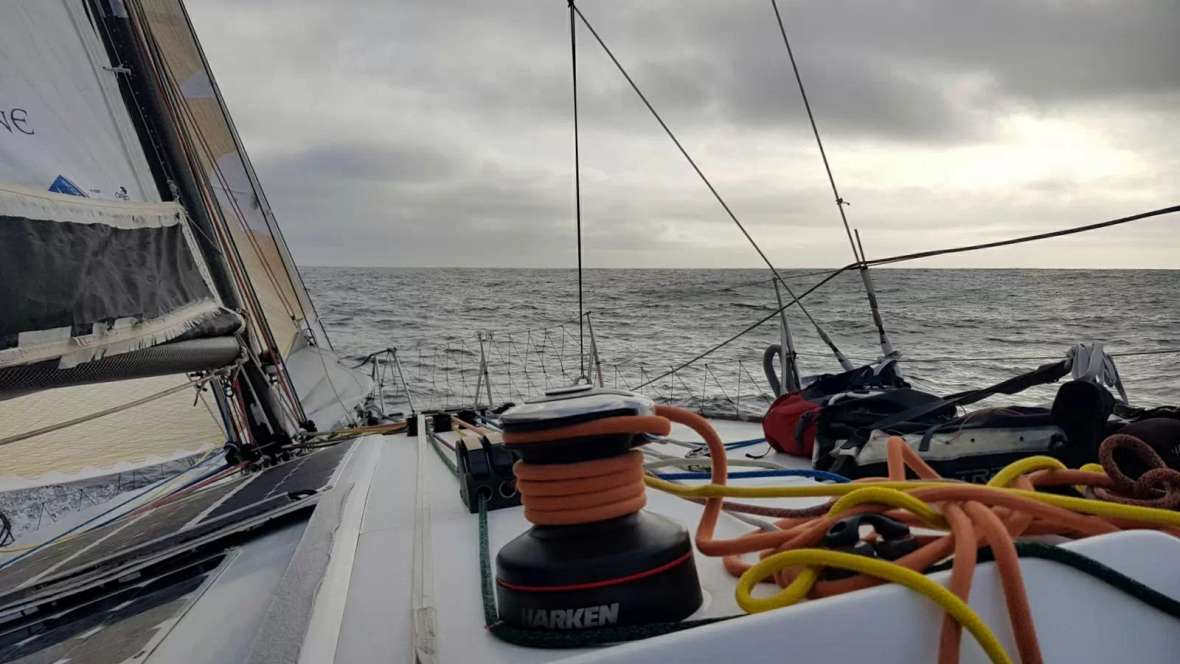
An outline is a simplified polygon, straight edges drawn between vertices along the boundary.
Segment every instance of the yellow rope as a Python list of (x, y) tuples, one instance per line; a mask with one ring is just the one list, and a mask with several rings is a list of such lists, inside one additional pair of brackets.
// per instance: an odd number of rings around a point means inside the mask
[[(816, 568), (822, 566), (851, 570), (903, 585), (929, 598), (938, 604), (974, 636), (993, 664), (1012, 664), (1013, 662), (995, 635), (978, 615), (965, 603), (950, 591), (922, 574), (893, 563), (854, 554), (818, 549), (798, 549), (772, 555), (756, 563), (739, 577), (736, 596), (739, 606), (751, 613), (792, 605), (804, 598), (818, 577)], [(768, 598), (754, 598), (751, 592), (756, 584), (779, 571), (793, 566), (808, 566), (788, 587)]]
[(859, 485), (862, 487), (845, 495), (834, 502), (828, 514), (835, 516), (861, 504), (882, 504), (905, 509), (922, 519), (929, 526), (942, 529), (948, 528), (945, 518), (927, 503), (900, 490), (884, 487)]
[(644, 478), (647, 486), (681, 497), (700, 498), (728, 497), (733, 498), (780, 498), (841, 496), (869, 486), (897, 489), (931, 488), (951, 484), (960, 485), (962, 482), (917, 480), (913, 481), (882, 481), (869, 484), (859, 483), (770, 486), (734, 486), (713, 484), (683, 485), (671, 482), (649, 475)]
[(1039, 470), (1064, 470), (1068, 469), (1063, 463), (1054, 458), (1046, 456), (1033, 456), (1018, 460), (1008, 465), (1001, 470), (988, 482), (987, 486), (1000, 488), (1007, 487), (1021, 475)]
[[(644, 481), (648, 486), (680, 497), (705, 498), (725, 497), (734, 498), (766, 498), (844, 496), (869, 488), (895, 489), (901, 491), (942, 486), (947, 486), (948, 482), (919, 480), (911, 481), (884, 481), (868, 484), (860, 483), (746, 487), (711, 484), (686, 486), (647, 476)], [(1008, 493), (1077, 512), (1108, 518), (1123, 519), (1149, 525), (1180, 529), (1180, 512), (1156, 508), (1131, 505), (1003, 487), (989, 486), (987, 490)], [(1001, 471), (1007, 477), (1009, 468), (1030, 460), (1018, 461)]]
[[(791, 605), (803, 600), (817, 582), (820, 568), (829, 567), (851, 570), (903, 585), (932, 599), (976, 638), (993, 663), (1008, 663), (1012, 661), (995, 636), (974, 611), (949, 590), (920, 573), (890, 562), (849, 553), (817, 549), (799, 549), (770, 555), (749, 568), (738, 580), (736, 602), (747, 612), (758, 612)], [(928, 503), (908, 493), (914, 490), (948, 485), (947, 481), (924, 480), (752, 487), (709, 484), (690, 486), (673, 483), (651, 476), (645, 476), (647, 486), (681, 497), (692, 498), (789, 498), (837, 496), (828, 514), (837, 515), (863, 504), (887, 505), (907, 510), (929, 526), (945, 529), (947, 525), (944, 517)], [(1008, 485), (1023, 475), (1040, 470), (1064, 470), (1067, 466), (1046, 455), (1021, 459), (1003, 468), (983, 489), (1001, 494), (1014, 495), (1084, 514), (1131, 521), (1158, 527), (1180, 528), (1180, 512), (1013, 488)], [(772, 596), (759, 598), (752, 595), (753, 588), (761, 581), (791, 567), (804, 567), (790, 584)], [(1099, 464), (1086, 464), (1081, 470), (1089, 472), (1105, 472)]]

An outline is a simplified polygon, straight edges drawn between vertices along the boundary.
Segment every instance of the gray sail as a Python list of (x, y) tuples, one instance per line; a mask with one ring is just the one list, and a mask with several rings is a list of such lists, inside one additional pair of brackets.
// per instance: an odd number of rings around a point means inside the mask
[(175, 340), (234, 335), (242, 325), (239, 316), (223, 307), (200, 255), (183, 209), (174, 203), (140, 203), (108, 201), (0, 184), (0, 309), (6, 313), (0, 321), (0, 392), (20, 385), (5, 384), (6, 367), (47, 363), (53, 368), (68, 369), (110, 356), (140, 350)]

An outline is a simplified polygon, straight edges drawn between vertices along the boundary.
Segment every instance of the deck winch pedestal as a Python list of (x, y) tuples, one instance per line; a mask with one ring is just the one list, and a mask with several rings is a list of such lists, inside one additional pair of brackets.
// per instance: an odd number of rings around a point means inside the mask
[(496, 559), (496, 590), (501, 620), (519, 627), (557, 631), (675, 621), (696, 612), (702, 601), (689, 534), (676, 522), (643, 510), (642, 455), (633, 449), (650, 441), (647, 434), (617, 431), (629, 419), (653, 419), (654, 405), (649, 399), (629, 392), (605, 390), (583, 385), (548, 393), (544, 398), (517, 406), (502, 415), (505, 444), (522, 456), (516, 469), (527, 517), (535, 525), (500, 549)]

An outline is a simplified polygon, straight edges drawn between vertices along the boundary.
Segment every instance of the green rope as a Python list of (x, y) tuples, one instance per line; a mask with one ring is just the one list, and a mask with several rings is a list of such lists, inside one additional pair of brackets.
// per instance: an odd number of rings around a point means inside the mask
[(443, 450), (441, 446), (434, 437), (435, 434), (430, 434), (430, 444), (435, 452), (448, 468), (453, 475), (458, 477), (459, 473), (456, 462), (447, 455)]
[(487, 518), (488, 497), (480, 496), (478, 517), (479, 529), (479, 555), (481, 591), (486, 626), (490, 633), (501, 640), (519, 646), (552, 649), (583, 648), (639, 640), (676, 632), (737, 617), (731, 616), (674, 622), (666, 622), (561, 632), (523, 629), (510, 625), (499, 619), (495, 599), (490, 557)]
[(490, 628), (498, 622), (498, 614), (495, 602), (490, 559), (489, 533), (487, 517), (488, 513), (487, 507), (490, 498), (486, 495), (480, 494), (479, 501), (478, 523), (479, 527), (479, 557), (481, 581), (481, 592), (483, 604), (485, 624)]
[[(1098, 580), (1175, 618), (1180, 618), (1180, 602), (1096, 560), (1063, 547), (1037, 542), (1016, 542), (1015, 546), (1018, 556), (1024, 558), (1038, 558), (1069, 566)], [(995, 559), (990, 547), (979, 550), (978, 562), (990, 562)], [(927, 574), (951, 569), (953, 560), (933, 566), (926, 571)]]
[(1015, 546), (1019, 556), (1045, 559), (1072, 567), (1095, 578), (1136, 599), (1175, 618), (1180, 618), (1180, 602), (1096, 560), (1062, 547), (1035, 542), (1017, 542)]

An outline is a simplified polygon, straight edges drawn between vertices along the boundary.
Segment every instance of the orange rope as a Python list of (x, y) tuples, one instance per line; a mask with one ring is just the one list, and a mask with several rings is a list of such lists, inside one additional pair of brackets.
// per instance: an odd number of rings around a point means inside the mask
[(594, 522), (624, 516), (640, 510), (646, 503), (645, 487), (643, 481), (643, 456), (641, 452), (633, 450), (620, 456), (566, 464), (540, 464), (518, 461), (514, 467), (526, 519), (537, 525), (571, 525)]
[[(950, 532), (936, 537), (918, 535), (919, 548), (891, 562), (921, 572), (954, 553), (949, 585), (951, 592), (966, 601), (970, 593), (979, 546), (986, 545), (993, 551), (1018, 651), (1024, 664), (1043, 662), (1013, 538), (1025, 535), (1091, 536), (1144, 525), (1083, 514), (991, 488), (949, 481), (944, 485), (907, 489), (907, 494), (935, 506), (946, 520)], [(762, 559), (778, 552), (818, 546), (834, 523), (857, 513), (876, 512), (905, 523), (930, 528), (910, 513), (887, 505), (862, 504), (836, 515), (796, 516), (776, 520), (777, 532), (756, 531), (730, 540), (714, 539), (714, 531), (724, 503), (720, 497), (707, 499), (696, 533), (697, 548), (706, 555), (722, 556), (726, 570), (737, 577), (751, 567), (740, 556), (756, 552)], [(1067, 470), (1040, 470), (1016, 477), (1010, 485), (1029, 491), (1041, 486), (1084, 485), (1102, 496), (1108, 490), (1123, 490), (1132, 495), (1119, 501), (1154, 505), (1169, 504), (1180, 491), (1180, 474), (1165, 467), (1144, 443), (1133, 450), (1153, 468), (1136, 480), (1097, 473)], [(713, 484), (725, 485), (727, 468), (724, 445), (708, 421), (694, 413), (661, 405), (656, 413), (694, 429), (709, 447)], [(910, 472), (922, 480), (937, 481), (943, 479), (903, 440), (894, 436), (887, 443), (888, 480), (905, 480)], [(876, 577), (858, 575), (839, 579), (818, 581), (809, 592), (812, 597), (825, 597), (885, 583)], [(962, 627), (948, 615), (941, 626), (938, 661), (942, 664), (958, 662)], [(801, 569), (779, 571), (773, 581), (784, 587), (797, 577)], [(1103, 465), (1108, 467), (1112, 451), (1106, 451)]]
[[(646, 505), (642, 452), (632, 450), (622, 455), (573, 463), (545, 464), (517, 461), (514, 467), (526, 519), (537, 525), (574, 525), (621, 517), (638, 511)], [(669, 420), (656, 416), (618, 416), (533, 432), (504, 432), (503, 439), (505, 444), (513, 445), (542, 443), (620, 434), (644, 434), (667, 435), (670, 431)]]
[[(945, 534), (915, 534), (919, 547), (891, 562), (919, 572), (954, 554), (948, 589), (965, 602), (970, 594), (979, 546), (988, 546), (993, 552), (1020, 659), (1026, 664), (1043, 662), (1014, 542), (1015, 537), (1034, 535), (1086, 537), (1144, 525), (1124, 520), (1088, 515), (989, 487), (949, 481), (940, 485), (909, 488), (904, 493), (931, 506), (945, 519)], [(565, 525), (591, 522), (633, 513), (645, 505), (641, 452), (633, 450), (621, 456), (569, 464), (517, 463), (515, 467), (527, 519), (540, 525)], [(731, 539), (717, 539), (714, 533), (723, 508), (738, 506), (745, 511), (757, 511), (756, 506), (727, 504), (722, 497), (706, 498), (694, 539), (700, 553), (721, 557), (726, 570), (738, 577), (752, 566), (741, 556), (754, 553), (763, 558), (786, 550), (817, 547), (834, 524), (855, 514), (878, 513), (912, 526), (932, 527), (916, 515), (891, 505), (860, 504), (833, 514), (829, 503), (822, 510), (784, 510), (775, 532), (756, 531)], [(1038, 470), (1014, 477), (1012, 487), (1031, 491), (1039, 487), (1074, 486), (1123, 503), (1159, 505), (1180, 501), (1180, 473), (1165, 467), (1156, 453), (1139, 440), (1109, 440), (1103, 443), (1103, 462), (1109, 474), (1068, 470)], [(657, 406), (655, 415), (611, 417), (545, 431), (504, 434), (505, 444), (530, 444), (585, 438), (591, 445), (595, 436), (647, 433), (667, 436), (673, 423), (684, 424), (701, 436), (710, 452), (712, 484), (725, 486), (728, 470), (725, 446), (709, 422), (698, 414), (672, 406)], [(944, 480), (903, 439), (893, 436), (887, 443), (888, 480), (901, 481), (910, 473), (927, 482)], [(810, 590), (810, 597), (825, 597), (878, 585), (886, 581), (862, 574), (838, 579), (820, 579)], [(940, 629), (938, 662), (948, 664), (959, 660), (962, 626), (948, 614)], [(1136, 480), (1110, 469), (1115, 446), (1128, 447), (1152, 468)], [(788, 586), (803, 570), (796, 568), (775, 573), (774, 582)], [(1180, 535), (1180, 530), (1160, 527), (1162, 531)], [(869, 488), (875, 479), (860, 480)]]

